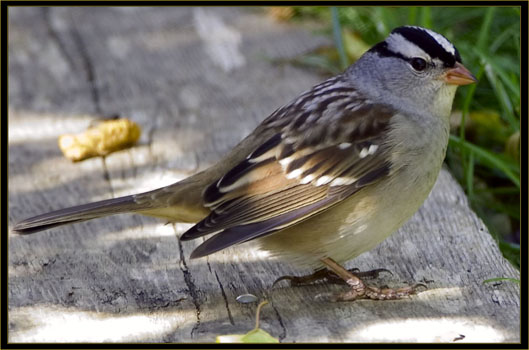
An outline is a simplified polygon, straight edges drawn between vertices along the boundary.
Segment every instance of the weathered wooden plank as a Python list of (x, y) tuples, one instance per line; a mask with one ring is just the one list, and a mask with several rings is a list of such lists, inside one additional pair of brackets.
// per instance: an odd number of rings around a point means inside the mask
[[(519, 342), (519, 287), (510, 283), (482, 284), (485, 279), (495, 277), (518, 277), (519, 273), (504, 260), (480, 219), (470, 210), (464, 193), (444, 169), (433, 192), (421, 210), (397, 233), (370, 252), (349, 263), (362, 269), (385, 267), (394, 272), (393, 276), (382, 276), (379, 283), (396, 284), (427, 279), (429, 290), (407, 300), (381, 302), (367, 301), (334, 304), (313, 299), (316, 295), (341, 290), (341, 286), (319, 285), (302, 287), (270, 286), (279, 275), (305, 273), (280, 260), (270, 260), (244, 245), (196, 261), (187, 258), (198, 242), (179, 242), (176, 237), (190, 226), (182, 224), (165, 225), (156, 219), (124, 215), (54, 229), (30, 236), (9, 235), (9, 341), (16, 342), (54, 341), (201, 342), (213, 341), (218, 334), (242, 333), (252, 328), (256, 304), (239, 304), (234, 298), (247, 292), (272, 301), (263, 309), (261, 326), (284, 342), (389, 342), (402, 341), (451, 342), (462, 334), (464, 342)], [(257, 10), (234, 8), (24, 8), (9, 9), (9, 225), (23, 218), (70, 205), (143, 191), (171, 183), (213, 163), (273, 110), (322, 79), (315, 74), (289, 65), (274, 64), (270, 58), (294, 57), (327, 41), (299, 27), (275, 23)], [(118, 114), (141, 124), (144, 132), (137, 147), (109, 155), (106, 159), (92, 159), (74, 164), (62, 157), (56, 143), (59, 134), (82, 131), (94, 118)]]

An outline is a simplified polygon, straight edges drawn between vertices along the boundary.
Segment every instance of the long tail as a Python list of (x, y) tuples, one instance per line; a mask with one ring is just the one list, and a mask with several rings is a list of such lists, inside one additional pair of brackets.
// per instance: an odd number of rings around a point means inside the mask
[(20, 234), (29, 234), (48, 229), (57, 226), (79, 222), (101, 217), (120, 213), (136, 211), (143, 209), (135, 200), (133, 195), (100, 201), (76, 206), (58, 210), (29, 218), (18, 223), (14, 226), (13, 230)]
[(20, 234), (29, 234), (59, 226), (88, 220), (121, 213), (134, 213), (161, 218), (171, 221), (191, 223), (200, 221), (209, 214), (209, 209), (202, 205), (202, 191), (204, 184), (208, 184), (211, 178), (218, 174), (211, 175), (206, 172), (201, 172), (174, 184), (147, 192), (80, 205), (54, 211), (26, 219), (18, 223), (13, 227), (13, 231)]

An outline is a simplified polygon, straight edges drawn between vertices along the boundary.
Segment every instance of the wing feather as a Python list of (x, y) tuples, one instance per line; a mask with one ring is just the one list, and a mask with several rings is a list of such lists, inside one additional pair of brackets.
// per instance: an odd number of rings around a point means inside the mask
[(388, 146), (385, 141), (386, 131), (394, 111), (384, 106), (375, 105), (364, 98), (343, 79), (339, 76), (317, 86), (288, 105), (279, 109), (263, 122), (263, 126), (275, 131), (272, 136), (265, 140), (242, 161), (204, 191), (203, 198), (212, 213), (181, 236), (182, 241), (216, 233), (193, 252), (192, 257), (204, 256), (233, 245), (284, 229), (318, 214), (357, 192), (361, 188), (379, 180), (390, 173), (391, 165)]

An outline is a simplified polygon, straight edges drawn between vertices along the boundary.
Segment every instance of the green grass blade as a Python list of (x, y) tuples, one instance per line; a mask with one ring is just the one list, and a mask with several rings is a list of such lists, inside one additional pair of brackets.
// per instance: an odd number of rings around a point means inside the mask
[(428, 28), (432, 28), (432, 21), (431, 8), (429, 7), (422, 7), (421, 9), (421, 13), (420, 20), (421, 26)]
[(483, 281), (483, 284), (488, 283), (502, 281), (507, 281), (516, 283), (520, 284), (520, 280), (513, 278), (501, 277), (497, 277), (499, 278), (494, 278), (488, 279)]
[[(519, 88), (514, 86), (504, 71), (493, 63), (493, 61), (488, 60), (482, 55), (484, 66), (485, 64), (485, 73), (495, 93), (495, 95), (503, 111), (502, 117), (507, 121), (512, 131), (518, 131), (520, 127), (519, 122), (515, 115), (513, 104), (511, 100), (511, 97), (505, 88), (504, 82), (510, 82), (506, 86), (510, 88), (511, 92), (514, 92), (512, 98), (519, 102)], [(501, 79), (498, 79), (498, 75)]]
[(331, 7), (331, 11), (333, 28), (333, 35), (336, 46), (339, 54), (341, 69), (342, 71), (346, 68), (348, 64), (342, 37), (342, 30), (338, 14), (338, 9), (335, 7)]
[(416, 7), (410, 7), (408, 10), (408, 24), (411, 25), (415, 25), (417, 20), (418, 12), (418, 8)]
[(483, 21), (481, 26), (477, 43), (477, 47), (481, 49), (483, 49), (488, 42), (488, 37), (490, 30), (491, 23), (494, 16), (495, 7), (489, 7), (486, 12), (485, 17)]
[(484, 164), (491, 168), (496, 168), (500, 170), (520, 189), (520, 174), (519, 165), (513, 162), (515, 161), (509, 162), (504, 158), (497, 154), (495, 154), (469, 142), (465, 141), (454, 135), (450, 135), (450, 141), (451, 145), (465, 150), (473, 152), (475, 156), (476, 156), (482, 160)]
[(474, 153), (470, 152), (468, 156), (468, 161), (466, 165), (465, 172), (465, 179), (467, 194), (471, 200), (474, 196), (473, 186), (474, 174)]
[[(503, 45), (507, 40), (507, 39), (512, 37), (515, 38), (518, 34), (520, 30), (520, 26), (519, 23), (515, 23), (512, 25), (497, 36), (496, 37), (496, 38), (492, 43), (489, 48), (489, 53), (495, 53), (501, 45)], [(520, 45), (516, 45), (517, 48)]]
[[(465, 138), (465, 133), (466, 117), (468, 116), (470, 105), (473, 100), (474, 95), (478, 84), (472, 84), (469, 88), (464, 100), (462, 111), (462, 118), (460, 127), (459, 132), (459, 137), (464, 140)], [(480, 68), (475, 77), (479, 80), (482, 76), (484, 72), (484, 66), (480, 66)]]

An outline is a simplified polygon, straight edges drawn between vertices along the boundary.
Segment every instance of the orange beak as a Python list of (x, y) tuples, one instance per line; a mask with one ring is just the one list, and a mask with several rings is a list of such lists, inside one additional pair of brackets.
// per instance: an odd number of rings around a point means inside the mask
[(448, 84), (461, 85), (466, 85), (474, 83), (478, 81), (476, 77), (465, 67), (461, 63), (457, 62), (454, 68), (449, 69), (441, 78)]

